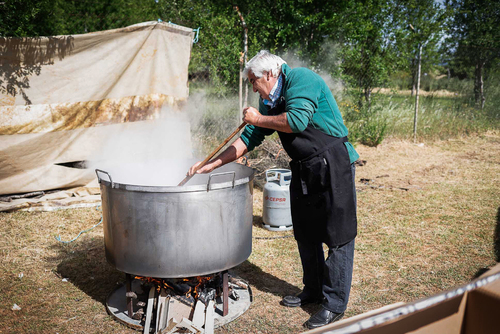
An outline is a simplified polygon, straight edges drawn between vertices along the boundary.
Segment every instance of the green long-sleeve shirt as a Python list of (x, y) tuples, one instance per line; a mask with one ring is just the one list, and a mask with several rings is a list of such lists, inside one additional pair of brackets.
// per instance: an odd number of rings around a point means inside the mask
[[(299, 133), (305, 130), (309, 124), (315, 128), (325, 133), (335, 137), (344, 137), (348, 135), (348, 131), (344, 123), (337, 104), (330, 90), (323, 79), (317, 74), (306, 68), (298, 68), (292, 69), (286, 64), (282, 64), (282, 73), (284, 81), (281, 94), (285, 99), (286, 106), (287, 120), (291, 129), (295, 133)], [(251, 125), (247, 125), (240, 137), (247, 147), (248, 151), (253, 150), (256, 146), (260, 145), (266, 136), (272, 134), (275, 130), (263, 128)], [(348, 151), (351, 163), (357, 160), (360, 157), (350, 142), (344, 142)], [(259, 112), (264, 115), (268, 115), (269, 106), (264, 105), (261, 97), (259, 100)]]

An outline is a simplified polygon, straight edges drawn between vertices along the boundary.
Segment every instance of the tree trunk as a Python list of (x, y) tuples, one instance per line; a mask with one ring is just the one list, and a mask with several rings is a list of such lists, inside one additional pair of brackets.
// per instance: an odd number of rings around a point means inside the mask
[(416, 82), (416, 78), (417, 76), (416, 74), (417, 70), (416, 66), (416, 62), (415, 57), (413, 60), (412, 58), (411, 66), (412, 80), (411, 97), (413, 97), (415, 93)]
[[(245, 67), (248, 61), (248, 29), (246, 24), (244, 20), (243, 19), (244, 31), (244, 63)], [(248, 105), (248, 95), (249, 91), (248, 80), (247, 78), (245, 81), (245, 90), (244, 105), (242, 106), (247, 107)]]
[(365, 56), (364, 47), (361, 48), (360, 57), (360, 65), (361, 65), (357, 74), (358, 78), (358, 86), (360, 90), (359, 93), (358, 107), (361, 110), (364, 104), (363, 102), (364, 96), (364, 89), (361, 87), (364, 87), (364, 82), (363, 82), (365, 70)]
[(479, 104), (480, 98), (479, 79), (479, 63), (476, 63), (475, 67), (474, 80), (474, 95), (475, 105), (478, 106)]
[(367, 104), (368, 109), (370, 109), (371, 105), (371, 98), (372, 88), (370, 87), (365, 87), (364, 90), (364, 95), (365, 101)]
[(239, 81), (239, 105), (238, 120), (241, 118), (243, 118), (243, 62), (244, 62), (243, 58), (243, 54), (241, 54), (239, 61), (240, 62)]
[(474, 94), (475, 92), (475, 102), (478, 107), (479, 105), (481, 109), (484, 109), (485, 100), (484, 91), (483, 71), (484, 67), (484, 62), (480, 59), (476, 65), (475, 78)]
[(244, 101), (243, 98), (243, 90), (242, 88), (244, 79), (243, 78), (243, 70), (248, 60), (248, 28), (244, 19), (238, 7), (239, 6), (234, 6), (234, 10), (236, 11), (240, 18), (243, 29), (244, 36), (243, 37), (244, 50), (240, 58), (240, 72), (239, 93), (240, 119), (243, 118), (243, 108), (248, 105), (248, 86), (245, 79), (245, 88)]
[(360, 110), (362, 108), (364, 104), (363, 101), (364, 95), (364, 91), (361, 91), (361, 87), (363, 87), (363, 80), (361, 76), (359, 76), (359, 83), (358, 83), (360, 91), (359, 90), (359, 95), (358, 106)]

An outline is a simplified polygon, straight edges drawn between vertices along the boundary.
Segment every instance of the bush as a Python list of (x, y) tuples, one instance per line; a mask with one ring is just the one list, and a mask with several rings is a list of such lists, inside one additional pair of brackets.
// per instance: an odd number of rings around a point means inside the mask
[(370, 108), (366, 106), (360, 107), (355, 104), (348, 102), (340, 102), (339, 107), (344, 117), (345, 123), (349, 131), (349, 141), (354, 144), (359, 143), (369, 146), (375, 147), (382, 143), (383, 139), (385, 138), (387, 126), (387, 121), (383, 118), (379, 116), (381, 110), (380, 106), (375, 106)]

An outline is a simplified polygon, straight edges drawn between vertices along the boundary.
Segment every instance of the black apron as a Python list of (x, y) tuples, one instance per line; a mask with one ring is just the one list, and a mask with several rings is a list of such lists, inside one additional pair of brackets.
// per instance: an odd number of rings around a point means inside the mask
[[(356, 203), (354, 198), (351, 167), (349, 155), (344, 143), (348, 137), (339, 138), (328, 135), (310, 125), (301, 133), (288, 133), (278, 132), (280, 139), (285, 150), (292, 159), (290, 165), (292, 172), (292, 178), (290, 189), (292, 220), (295, 239), (299, 241), (310, 242), (322, 242), (331, 247), (342, 245), (354, 239), (357, 233)], [(269, 111), (269, 115), (276, 115), (285, 111), (285, 101), (282, 97), (277, 106)]]

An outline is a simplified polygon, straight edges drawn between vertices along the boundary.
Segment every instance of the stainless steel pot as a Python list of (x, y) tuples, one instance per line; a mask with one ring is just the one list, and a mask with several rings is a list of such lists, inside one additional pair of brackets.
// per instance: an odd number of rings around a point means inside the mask
[(199, 276), (222, 271), (233, 267), (245, 261), (251, 253), (252, 237), (253, 169), (232, 162), (208, 175), (197, 175), (185, 186), (142, 186), (113, 182), (111, 173), (101, 170), (96, 170), (101, 190), (105, 248), (107, 261), (119, 270), (131, 274), (162, 278), (173, 278)]

